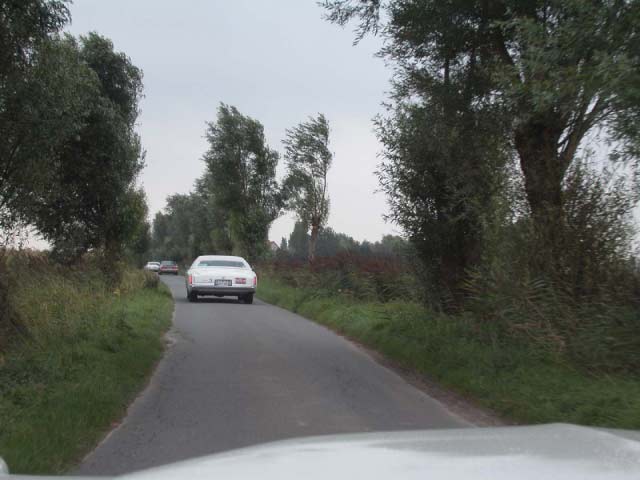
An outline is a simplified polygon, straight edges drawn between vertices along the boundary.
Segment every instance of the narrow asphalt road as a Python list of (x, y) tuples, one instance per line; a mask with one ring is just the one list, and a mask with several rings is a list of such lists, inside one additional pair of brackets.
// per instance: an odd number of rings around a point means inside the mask
[(163, 278), (171, 290), (176, 302), (172, 345), (159, 365), (147, 388), (131, 407), (125, 420), (84, 460), (74, 473), (90, 475), (107, 475), (120, 474), (189, 458), (285, 438), (352, 432), (461, 427), (470, 425), (449, 412), (439, 403), (411, 385), (395, 373), (377, 363), (358, 347), (323, 327), (280, 308), (257, 301), (251, 306), (224, 299), (206, 299), (194, 304), (186, 302), (183, 277)]

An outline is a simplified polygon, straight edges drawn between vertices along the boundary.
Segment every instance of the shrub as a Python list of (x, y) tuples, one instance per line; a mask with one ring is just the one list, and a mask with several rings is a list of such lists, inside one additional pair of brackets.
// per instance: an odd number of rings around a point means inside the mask
[(259, 268), (274, 274), (285, 283), (298, 288), (303, 287), (314, 289), (318, 293), (338, 294), (356, 299), (386, 302), (407, 297), (420, 298), (420, 286), (405, 260), (395, 256), (380, 257), (359, 255), (348, 252), (344, 252), (330, 257), (318, 257), (310, 264), (297, 259), (279, 258), (269, 263), (263, 263)]
[[(6, 251), (0, 254), (0, 304), (3, 314), (0, 318), (0, 352), (5, 351), (11, 342), (19, 338), (26, 341), (36, 342), (48, 336), (73, 338), (77, 335), (82, 335), (82, 328), (90, 328), (91, 314), (98, 304), (103, 304), (111, 298), (135, 292), (143, 288), (157, 289), (159, 284), (156, 274), (135, 269), (122, 265), (119, 283), (114, 286), (104, 275), (99, 266), (100, 259), (89, 255), (75, 263), (70, 265), (59, 264), (45, 253), (26, 250)], [(86, 320), (77, 322), (78, 311), (85, 311)]]
[(159, 277), (156, 273), (148, 271), (143, 271), (144, 281), (144, 288), (151, 289), (157, 289), (159, 285)]
[(524, 270), (518, 275), (500, 269), (495, 265), (490, 269), (478, 270), (471, 273), (466, 285), (468, 295), (465, 308), (479, 326), (480, 333), (486, 324), (510, 342), (514, 339), (526, 343), (531, 343), (564, 361), (568, 361), (583, 369), (594, 372), (640, 372), (640, 311), (635, 303), (613, 301), (614, 295), (586, 296), (576, 297), (572, 289), (539, 277), (532, 277)]

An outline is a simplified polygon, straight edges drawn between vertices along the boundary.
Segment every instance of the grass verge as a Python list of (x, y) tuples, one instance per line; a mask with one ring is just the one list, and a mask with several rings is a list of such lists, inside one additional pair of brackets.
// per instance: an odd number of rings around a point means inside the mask
[[(475, 331), (479, 324), (464, 316), (449, 316), (433, 312), (420, 305), (400, 302), (386, 303), (363, 302), (344, 297), (319, 293), (315, 291), (287, 286), (272, 276), (262, 275), (258, 296), (265, 301), (282, 307), (325, 325), (380, 352), (401, 365), (436, 379), (443, 385), (472, 398), (478, 403), (511, 420), (521, 423), (565, 422), (619, 428), (640, 429), (640, 377), (631, 375), (607, 376), (595, 376), (579, 370), (561, 359), (524, 342), (498, 340), (492, 341), (480, 340)], [(483, 331), (483, 338), (492, 338)]]
[(19, 314), (24, 331), (10, 342), (0, 354), (0, 453), (13, 473), (45, 474), (62, 473), (82, 458), (124, 414), (128, 405), (143, 386), (164, 348), (162, 336), (169, 326), (173, 308), (171, 296), (163, 285), (145, 278), (141, 272), (127, 272), (121, 286), (115, 290), (106, 288), (97, 272), (89, 268), (80, 272), (66, 273), (45, 265), (22, 265), (18, 270), (22, 278), (32, 278), (28, 287), (13, 292), (12, 305)]

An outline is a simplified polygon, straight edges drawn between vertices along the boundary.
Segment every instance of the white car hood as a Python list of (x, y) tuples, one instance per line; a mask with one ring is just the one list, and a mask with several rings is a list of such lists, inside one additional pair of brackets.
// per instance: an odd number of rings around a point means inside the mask
[(350, 435), (289, 440), (186, 461), (125, 475), (118, 478), (134, 480), (298, 480), (302, 479), (431, 480), (472, 480), (573, 479), (578, 480), (601, 479), (640, 480), (640, 432), (595, 429), (561, 424), (525, 427), (475, 428)]

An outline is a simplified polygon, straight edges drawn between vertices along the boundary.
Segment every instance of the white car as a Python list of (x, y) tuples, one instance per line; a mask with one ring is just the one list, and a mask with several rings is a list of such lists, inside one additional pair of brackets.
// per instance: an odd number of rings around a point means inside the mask
[(197, 301), (198, 296), (211, 295), (219, 297), (228, 296), (235, 296), (241, 301), (251, 305), (257, 286), (257, 275), (243, 258), (235, 256), (208, 255), (197, 257), (187, 272), (186, 279), (187, 298), (191, 302)]
[[(423, 431), (367, 433), (286, 440), (203, 457), (111, 478), (125, 480), (223, 480), (299, 480), (351, 480), (358, 477), (373, 480), (476, 480), (480, 479), (503, 480), (538, 480), (551, 479), (574, 480), (636, 480), (640, 478), (640, 432), (601, 429), (559, 424), (537, 426), (437, 429)], [(0, 480), (75, 480), (82, 477), (41, 477), (10, 475), (0, 459)]]
[(145, 266), (144, 269), (149, 271), (158, 272), (160, 268), (160, 262), (156, 262), (150, 261), (152, 262), (148, 262)]

